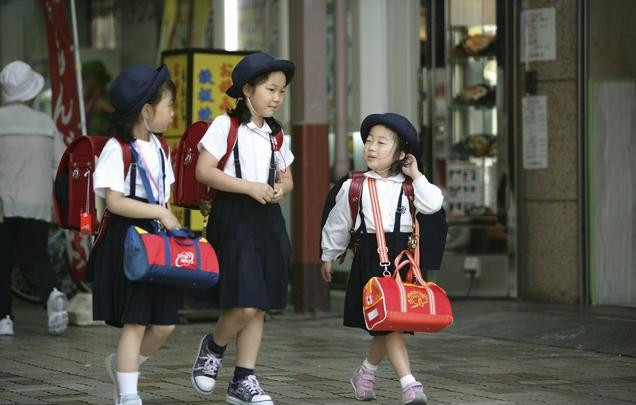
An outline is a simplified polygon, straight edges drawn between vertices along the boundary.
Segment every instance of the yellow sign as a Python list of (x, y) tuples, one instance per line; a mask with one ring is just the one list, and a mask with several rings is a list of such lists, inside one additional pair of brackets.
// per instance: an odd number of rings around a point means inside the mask
[(200, 120), (213, 120), (215, 117), (224, 113), (229, 109), (234, 108), (234, 100), (225, 94), (225, 91), (232, 85), (231, 74), (234, 67), (245, 55), (228, 54), (220, 53), (216, 54), (206, 53), (195, 53), (193, 56), (193, 80), (192, 103), (192, 114), (191, 121), (194, 122)]

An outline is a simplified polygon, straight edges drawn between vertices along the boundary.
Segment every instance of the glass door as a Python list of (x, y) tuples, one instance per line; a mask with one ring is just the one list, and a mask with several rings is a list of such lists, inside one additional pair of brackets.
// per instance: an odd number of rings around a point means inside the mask
[[(433, 182), (443, 189), (449, 230), (442, 272), (430, 272), (429, 276), (440, 282), (451, 296), (511, 297), (510, 266), (506, 217), (507, 153), (505, 129), (499, 124), (505, 91), (504, 84), (500, 77), (503, 71), (498, 62), (502, 48), (497, 46), (501, 36), (497, 24), (497, 2), (493, 0), (432, 0), (424, 3), (437, 18), (426, 18), (430, 25), (426, 55), (438, 59), (433, 67), (426, 69), (426, 76), (425, 99), (432, 101), (424, 104), (430, 124), (430, 166)], [(435, 7), (444, 7), (441, 12)]]

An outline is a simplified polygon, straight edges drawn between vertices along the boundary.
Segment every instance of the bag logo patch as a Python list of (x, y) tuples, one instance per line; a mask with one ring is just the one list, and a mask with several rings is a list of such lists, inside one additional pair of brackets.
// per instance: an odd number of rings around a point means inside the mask
[(412, 291), (407, 294), (408, 303), (410, 304), (411, 308), (424, 307), (428, 303), (428, 299), (427, 295), (419, 291)]
[(178, 267), (185, 267), (193, 265), (195, 261), (193, 252), (182, 252), (177, 255), (177, 256), (175, 260), (175, 266)]

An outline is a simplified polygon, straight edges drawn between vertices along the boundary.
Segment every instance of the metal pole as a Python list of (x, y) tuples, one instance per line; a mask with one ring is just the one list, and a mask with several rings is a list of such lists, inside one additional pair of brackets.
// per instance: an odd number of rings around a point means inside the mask
[(81, 133), (83, 135), (87, 135), (86, 121), (85, 116), (85, 110), (83, 96), (83, 89), (81, 75), (81, 67), (79, 51), (79, 46), (77, 26), (77, 21), (75, 4), (75, 0), (70, 0), (71, 9), (73, 40), (73, 50), (75, 62), (75, 67), (77, 86), (79, 106)]
[(348, 143), (348, 127), (347, 123), (348, 119), (347, 106), (347, 78), (346, 74), (347, 58), (346, 0), (335, 0), (334, 17), (335, 15), (334, 55), (335, 83), (335, 117), (336, 121), (335, 136), (335, 162), (334, 173), (337, 179), (348, 173), (350, 166), (349, 162)]

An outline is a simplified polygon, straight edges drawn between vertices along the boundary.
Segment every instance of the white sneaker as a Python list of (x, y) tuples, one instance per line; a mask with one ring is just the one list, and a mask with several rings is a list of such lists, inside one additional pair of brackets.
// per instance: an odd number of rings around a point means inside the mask
[(134, 393), (136, 394), (131, 394), (121, 395), (120, 399), (114, 404), (117, 405), (142, 405), (142, 401), (138, 394)]
[(49, 295), (47, 302), (48, 324), (49, 333), (56, 335), (62, 334), (66, 329), (68, 325), (68, 315), (67, 308), (68, 302), (65, 294), (54, 288)]
[(5, 318), (1, 319), (0, 320), (0, 336), (12, 336), (14, 335), (13, 322), (8, 314)]

